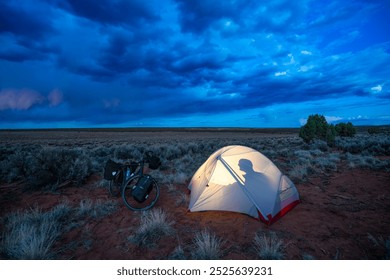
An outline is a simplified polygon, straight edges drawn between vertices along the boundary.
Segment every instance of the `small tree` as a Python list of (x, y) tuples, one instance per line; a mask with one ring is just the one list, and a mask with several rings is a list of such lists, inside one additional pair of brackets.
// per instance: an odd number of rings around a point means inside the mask
[(335, 141), (336, 131), (335, 127), (332, 123), (331, 125), (328, 125), (326, 133), (326, 141), (329, 146), (333, 146), (335, 145)]
[(340, 123), (335, 126), (336, 131), (338, 136), (347, 137), (352, 137), (356, 134), (356, 130), (352, 123), (350, 122), (346, 123)]
[(300, 137), (307, 143), (311, 142), (315, 137), (316, 129), (315, 123), (313, 121), (309, 121), (311, 116), (310, 116), (307, 122), (304, 126), (302, 126), (299, 132), (299, 137)]
[(307, 143), (309, 143), (315, 139), (325, 140), (330, 145), (334, 144), (335, 133), (334, 126), (329, 126), (324, 116), (317, 114), (309, 116), (306, 124), (300, 128), (299, 136)]

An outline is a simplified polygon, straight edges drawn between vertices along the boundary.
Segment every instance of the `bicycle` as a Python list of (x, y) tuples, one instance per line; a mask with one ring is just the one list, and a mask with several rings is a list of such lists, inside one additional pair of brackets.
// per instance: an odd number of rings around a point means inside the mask
[(121, 195), (127, 208), (134, 211), (144, 211), (149, 209), (155, 205), (159, 197), (159, 187), (157, 181), (150, 175), (144, 173), (144, 158), (141, 161), (121, 164), (108, 159), (105, 169), (104, 178), (109, 180), (109, 192), (112, 196), (117, 197)]

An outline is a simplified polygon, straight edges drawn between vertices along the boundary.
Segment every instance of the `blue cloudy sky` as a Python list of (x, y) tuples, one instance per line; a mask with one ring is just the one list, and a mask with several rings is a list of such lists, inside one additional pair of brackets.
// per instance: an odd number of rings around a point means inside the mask
[(166, 127), (300, 127), (309, 114), (323, 114), (329, 122), (352, 121), (355, 125), (378, 124), (390, 124), (390, 0), (301, 0), (249, 1), (231, 0), (210, 1), (178, 0), (0, 0), (0, 128), (114, 127), (143, 126)]

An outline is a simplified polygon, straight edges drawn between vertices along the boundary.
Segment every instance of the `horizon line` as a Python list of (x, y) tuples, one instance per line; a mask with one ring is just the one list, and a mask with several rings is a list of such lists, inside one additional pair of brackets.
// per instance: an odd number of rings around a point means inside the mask
[[(66, 127), (38, 128), (0, 128), (0, 131), (55, 131), (68, 130), (66, 131), (75, 130), (85, 131), (92, 130), (103, 130), (112, 130), (110, 131), (119, 130), (128, 130), (132, 131), (139, 130), (253, 130), (251, 131), (258, 130), (298, 130), (302, 127), (220, 127), (214, 126), (207, 127), (199, 126), (177, 127), (172, 127), (168, 126), (164, 127), (160, 126), (159, 127), (149, 126), (137, 126), (133, 127)], [(390, 124), (386, 124), (382, 125), (353, 125), (357, 128), (382, 127), (390, 127)]]

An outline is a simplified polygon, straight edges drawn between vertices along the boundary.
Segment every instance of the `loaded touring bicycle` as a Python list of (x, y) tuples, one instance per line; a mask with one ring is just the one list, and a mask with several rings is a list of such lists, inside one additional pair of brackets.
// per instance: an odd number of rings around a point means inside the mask
[(144, 173), (144, 165), (146, 161), (149, 165), (149, 168), (156, 169), (161, 165), (161, 163), (158, 157), (154, 156), (150, 153), (147, 153), (145, 158), (139, 161), (126, 163), (122, 164), (109, 159), (106, 164), (104, 171), (104, 178), (109, 181), (109, 192), (112, 196), (117, 197), (121, 195), (125, 204), (130, 210), (137, 211), (144, 211), (149, 209), (155, 205), (159, 197), (159, 187), (157, 181), (150, 175)]

